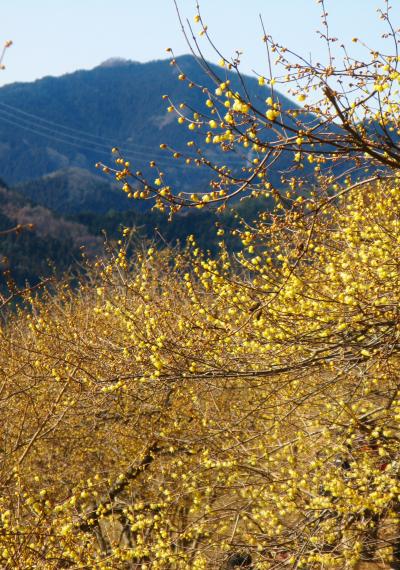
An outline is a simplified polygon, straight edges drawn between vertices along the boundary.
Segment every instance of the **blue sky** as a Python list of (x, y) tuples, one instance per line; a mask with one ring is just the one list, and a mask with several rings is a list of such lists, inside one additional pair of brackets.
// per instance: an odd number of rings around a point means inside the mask
[[(188, 49), (182, 36), (172, 0), (119, 0), (115, 2), (108, 0), (2, 0), (0, 6), (1, 31), (0, 42), (11, 38), (15, 43), (7, 54), (6, 69), (0, 73), (0, 85), (17, 81), (29, 81), (48, 75), (57, 75), (83, 68), (90, 69), (108, 58), (117, 56), (139, 61), (145, 61), (166, 57), (165, 48), (170, 46), (179, 54), (186, 53)], [(265, 51), (261, 39), (262, 33), (258, 17), (261, 12), (268, 31), (280, 42), (305, 55), (312, 53), (315, 60), (324, 61), (326, 49), (315, 32), (320, 27), (320, 7), (315, 0), (200, 0), (200, 5), (211, 34), (223, 54), (233, 55), (236, 49), (243, 50), (243, 72), (250, 73), (253, 68), (260, 73), (266, 73)], [(330, 17), (331, 33), (347, 44), (354, 35), (362, 38), (372, 46), (383, 46), (379, 36), (386, 30), (376, 13), (376, 9), (384, 6), (383, 0), (325, 0)], [(183, 16), (192, 22), (195, 11), (195, 0), (178, 0)], [(400, 28), (400, 2), (393, 0), (393, 23)], [(205, 53), (210, 60), (217, 61), (218, 57), (205, 46)]]

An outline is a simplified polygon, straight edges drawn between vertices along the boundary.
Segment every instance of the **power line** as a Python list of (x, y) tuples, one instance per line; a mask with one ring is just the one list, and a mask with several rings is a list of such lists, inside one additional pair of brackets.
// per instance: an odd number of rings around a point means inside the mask
[[(91, 143), (83, 139), (79, 140), (74, 137), (70, 140), (65, 138), (65, 134), (61, 133), (57, 135), (47, 128), (50, 132), (43, 132), (38, 125), (32, 127), (32, 125), (19, 122), (21, 120), (14, 117), (4, 116), (5, 112), (0, 109), (0, 120), (7, 123), (20, 128), (28, 132), (44, 137), (45, 139), (54, 141), (98, 154), (101, 154), (110, 158), (111, 150), (107, 146), (96, 143)], [(167, 167), (180, 168), (180, 169), (195, 168), (197, 166), (190, 164), (180, 164), (174, 159), (169, 159), (167, 155), (156, 159), (156, 162)], [(138, 151), (129, 151), (125, 154), (125, 158), (143, 162), (145, 160), (149, 161), (149, 157), (145, 153), (141, 153)]]
[[(42, 122), (53, 127), (58, 131), (60, 129), (81, 135), (85, 138), (92, 138), (102, 142), (101, 143), (108, 148), (117, 146), (115, 139), (94, 134), (80, 129), (76, 129), (44, 118), (36, 114), (31, 113), (0, 101), (0, 106), (4, 107), (15, 113), (23, 115), (35, 120), (35, 121)], [(143, 145), (128, 144), (130, 145), (124, 145), (124, 149), (129, 150), (135, 150), (137, 147), (154, 152), (154, 147)]]
[[(12, 113), (0, 108), (0, 113), (15, 121), (19, 121), (19, 124), (25, 125), (41, 132), (48, 133), (57, 137), (61, 137), (65, 140), (72, 140), (91, 145), (93, 148), (97, 147), (107, 151), (109, 155), (111, 153), (111, 149), (110, 145), (99, 142), (93, 141), (86, 137), (74, 135), (57, 131), (53, 128), (42, 125), (31, 119), (27, 119), (19, 117)], [(148, 153), (126, 147), (120, 149), (125, 152), (130, 152), (148, 159)], [(163, 159), (168, 158), (164, 155), (157, 154), (157, 157)]]
[[(56, 136), (62, 136), (74, 140), (107, 149), (109, 151), (111, 146), (115, 146), (119, 148), (123, 154), (129, 153), (132, 155), (141, 156), (147, 160), (155, 158), (156, 160), (170, 163), (168, 158), (165, 154), (161, 154), (151, 146), (145, 145), (124, 144), (123, 146), (116, 144), (114, 139), (93, 134), (83, 130), (77, 129), (55, 122), (49, 120), (32, 113), (27, 112), (6, 103), (0, 101), (0, 111), (17, 120), (25, 122), (32, 128), (45, 130), (51, 133), (56, 132)], [(238, 165), (242, 165), (244, 159), (237, 157), (229, 157), (229, 163), (233, 165), (237, 162)], [(18, 113), (30, 118), (28, 120), (18, 116)], [(142, 151), (148, 149), (152, 156)], [(68, 132), (80, 134), (79, 136), (68, 134)], [(2, 106), (12, 111), (12, 113), (1, 108)], [(39, 124), (42, 122), (51, 126), (49, 127)], [(60, 129), (69, 131), (61, 134)], [(185, 154), (187, 150), (176, 151)], [(197, 157), (191, 156), (192, 160)]]

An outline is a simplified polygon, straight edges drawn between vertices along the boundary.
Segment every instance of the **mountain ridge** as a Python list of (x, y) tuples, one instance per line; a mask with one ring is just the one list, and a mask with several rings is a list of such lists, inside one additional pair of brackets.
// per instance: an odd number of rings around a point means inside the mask
[[(162, 168), (167, 169), (173, 184), (187, 189), (191, 186), (193, 170), (171, 159), (160, 151), (159, 146), (161, 142), (172, 143), (181, 151), (186, 150), (187, 130), (178, 124), (174, 115), (168, 112), (161, 95), (168, 93), (175, 102), (186, 100), (192, 108), (204, 108), (204, 95), (177, 80), (178, 69), (166, 60), (156, 60), (146, 63), (128, 61), (121, 65), (105, 66), (101, 64), (91, 70), (80, 70), (58, 77), (48, 76), (31, 83), (14, 83), (0, 88), (0, 176), (13, 185), (64, 168), (74, 166), (93, 171), (97, 161), (111, 161), (111, 148), (117, 145), (138, 169), (144, 170), (149, 160), (156, 159)], [(177, 57), (177, 64), (188, 76), (211, 88), (215, 86), (192, 55)], [(255, 78), (245, 77), (249, 89), (254, 97), (262, 102), (269, 94), (269, 88), (259, 86)], [(234, 73), (222, 69), (222, 74), (230, 78), (233, 89), (240, 89), (240, 82)], [(196, 177), (202, 187), (207, 184), (207, 177), (197, 170)], [(294, 105), (286, 97), (280, 96), (283, 106)], [(209, 152), (215, 156), (219, 149), (213, 148)], [(221, 69), (211, 65), (212, 69), (221, 73)], [(197, 134), (192, 132), (189, 136), (196, 138)]]

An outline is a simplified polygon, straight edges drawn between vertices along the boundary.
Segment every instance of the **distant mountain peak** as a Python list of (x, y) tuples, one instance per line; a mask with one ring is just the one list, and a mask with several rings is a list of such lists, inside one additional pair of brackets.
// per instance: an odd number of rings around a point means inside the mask
[(99, 67), (116, 67), (129, 65), (133, 61), (124, 58), (118, 57), (111, 57), (100, 64)]

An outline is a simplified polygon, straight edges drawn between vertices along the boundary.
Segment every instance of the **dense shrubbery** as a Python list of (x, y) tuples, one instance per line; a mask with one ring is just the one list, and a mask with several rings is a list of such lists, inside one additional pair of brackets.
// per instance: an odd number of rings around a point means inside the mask
[[(228, 83), (217, 80), (216, 98), (207, 91), (206, 107), (219, 121), (197, 111), (180, 121), (229, 153), (236, 144), (259, 154), (244, 166), (243, 175), (213, 165), (198, 152), (200, 165), (212, 167), (215, 177), (206, 193), (174, 193), (159, 169), (154, 182), (145, 180), (116, 149), (116, 174), (129, 197), (154, 198), (158, 207), (174, 214), (188, 207), (202, 210), (211, 202), (223, 210), (227, 199), (243, 192), (277, 201), (273, 213), (262, 212), (256, 222), (233, 229), (241, 249), (234, 254), (227, 248), (225, 230), (218, 228), (219, 252), (210, 258), (191, 237), (185, 250), (144, 248), (128, 256), (133, 233), (127, 228), (115, 254), (95, 263), (77, 291), (63, 284), (37, 299), (27, 290), (19, 310), (9, 315), (0, 335), (0, 402), (3, 424), (0, 445), (1, 522), (0, 549), (4, 568), (71, 568), (210, 569), (239, 567), (267, 570), (289, 569), (400, 569), (400, 500), (399, 271), (400, 217), (399, 152), (392, 134), (400, 130), (399, 108), (393, 100), (393, 85), (399, 78), (397, 57), (373, 53), (369, 64), (346, 59), (344, 69), (287, 64), (281, 49), (266, 36), (267, 48), (279, 53), (290, 83), (293, 79), (305, 100), (313, 86), (321, 88), (322, 100), (308, 107), (324, 125), (302, 123), (297, 109), (282, 109), (275, 94), (261, 114), (243, 94), (230, 92)], [(288, 192), (281, 193), (268, 178), (268, 168), (281, 153), (293, 152), (294, 166)], [(354, 81), (357, 89), (352, 102), (327, 83), (336, 78)], [(315, 170), (308, 187), (301, 176), (305, 159)], [(335, 168), (341, 159), (355, 161), (351, 175)], [(364, 180), (365, 168), (374, 173)], [(229, 111), (219, 116), (222, 104)]]
[(360, 194), (343, 199), (334, 212), (315, 221), (312, 234), (302, 222), (297, 226), (299, 240), (310, 241), (302, 263), (292, 270), (294, 251), (291, 237), (277, 231), (270, 244), (251, 255), (245, 249), (235, 263), (225, 251), (215, 260), (204, 259), (193, 242), (186, 253), (144, 251), (129, 265), (122, 252), (76, 293), (63, 289), (13, 316), (1, 338), (2, 402), (2, 542), (4, 567), (218, 568), (233, 550), (250, 553), (256, 568), (302, 567), (307, 568), (341, 568), (353, 566), (357, 560), (387, 560), (398, 550), (399, 474), (398, 309), (399, 187), (384, 184), (367, 187)]

